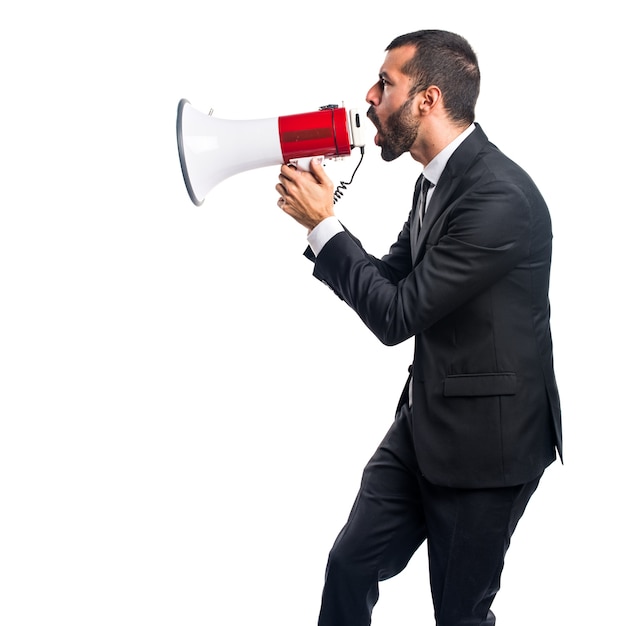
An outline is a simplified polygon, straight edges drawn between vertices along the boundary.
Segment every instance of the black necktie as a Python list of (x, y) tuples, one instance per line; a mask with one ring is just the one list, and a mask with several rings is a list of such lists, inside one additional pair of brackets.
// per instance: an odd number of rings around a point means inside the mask
[(417, 253), (417, 242), (419, 233), (423, 220), (426, 208), (426, 200), (428, 191), (432, 184), (429, 180), (422, 176), (414, 217), (412, 221), (411, 234), (411, 244), (412, 262), (415, 264)]
[(419, 224), (420, 230), (423, 224), (423, 220), (426, 210), (426, 202), (428, 191), (431, 185), (430, 181), (423, 176), (422, 180), (419, 198), (418, 203), (418, 214)]

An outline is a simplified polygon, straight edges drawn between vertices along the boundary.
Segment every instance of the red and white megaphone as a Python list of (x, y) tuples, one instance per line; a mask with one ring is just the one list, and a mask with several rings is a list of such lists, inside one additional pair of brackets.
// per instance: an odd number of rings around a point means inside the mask
[(177, 117), (177, 134), (179, 158), (187, 191), (194, 204), (200, 206), (208, 192), (224, 179), (247, 170), (291, 162), (306, 170), (313, 157), (336, 158), (350, 155), (352, 148), (364, 146), (359, 112), (334, 105), (328, 105), (314, 112), (257, 120), (228, 120), (216, 118), (198, 111), (184, 99), (179, 102)]

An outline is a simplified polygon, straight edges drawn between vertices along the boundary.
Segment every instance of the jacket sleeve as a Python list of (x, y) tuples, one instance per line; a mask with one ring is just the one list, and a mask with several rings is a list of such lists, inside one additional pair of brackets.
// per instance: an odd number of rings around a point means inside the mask
[[(407, 220), (395, 243), (391, 247), (389, 253), (380, 259), (366, 253), (370, 261), (379, 271), (381, 275), (395, 285), (411, 271), (410, 230), (410, 222)], [(313, 262), (316, 262), (316, 257), (311, 248), (309, 247), (304, 251), (304, 256)], [(361, 242), (344, 226), (345, 231), (358, 247), (364, 251)]]
[[(337, 295), (353, 308), (370, 330), (386, 345), (395, 345), (425, 330), (508, 273), (527, 256), (529, 244), (529, 203), (522, 189), (513, 184), (494, 181), (486, 184), (459, 199), (445, 211), (427, 233), (426, 251), (423, 257), (407, 275), (396, 283), (349, 233), (340, 233), (329, 241), (316, 259), (314, 275), (334, 290)], [(409, 238), (401, 236), (395, 246), (405, 246)], [(391, 247), (389, 258), (399, 257), (399, 250)]]

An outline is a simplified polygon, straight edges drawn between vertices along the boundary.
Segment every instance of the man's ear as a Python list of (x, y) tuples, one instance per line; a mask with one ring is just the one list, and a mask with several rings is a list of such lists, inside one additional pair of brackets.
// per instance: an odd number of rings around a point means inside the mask
[(428, 115), (442, 103), (442, 94), (440, 89), (435, 85), (431, 85), (418, 95), (418, 104), (420, 115)]

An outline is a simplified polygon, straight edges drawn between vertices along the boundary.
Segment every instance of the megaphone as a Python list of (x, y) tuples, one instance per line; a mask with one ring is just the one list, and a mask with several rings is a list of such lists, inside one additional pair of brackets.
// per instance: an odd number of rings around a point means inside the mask
[(195, 205), (200, 206), (211, 189), (227, 178), (247, 170), (292, 162), (302, 169), (307, 169), (313, 157), (338, 158), (350, 155), (352, 148), (364, 146), (359, 112), (354, 109), (349, 111), (337, 105), (327, 105), (314, 112), (255, 120), (230, 120), (216, 118), (195, 109), (183, 98), (178, 104), (177, 121), (177, 135), (179, 159), (187, 192)]

